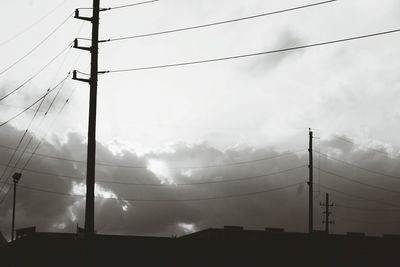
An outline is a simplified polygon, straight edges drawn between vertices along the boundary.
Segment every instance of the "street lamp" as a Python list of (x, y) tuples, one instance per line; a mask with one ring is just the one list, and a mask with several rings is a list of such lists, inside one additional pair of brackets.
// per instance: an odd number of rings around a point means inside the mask
[(11, 241), (14, 241), (15, 223), (15, 214), (16, 196), (16, 188), (17, 184), (19, 181), (22, 175), (21, 173), (14, 173), (12, 177), (13, 179), (14, 186), (13, 203), (13, 207), (12, 222), (12, 226)]

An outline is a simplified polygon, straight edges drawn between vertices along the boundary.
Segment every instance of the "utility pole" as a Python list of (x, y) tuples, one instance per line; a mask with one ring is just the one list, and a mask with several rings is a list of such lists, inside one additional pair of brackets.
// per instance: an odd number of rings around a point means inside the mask
[(325, 207), (325, 211), (322, 213), (325, 214), (325, 220), (323, 220), (323, 224), (325, 224), (325, 233), (328, 234), (329, 234), (329, 225), (335, 223), (334, 221), (330, 221), (330, 215), (333, 214), (329, 211), (329, 207), (335, 206), (334, 205), (333, 203), (329, 203), (329, 195), (330, 194), (326, 193), (326, 198), (325, 203), (320, 203), (320, 205)]
[(75, 18), (92, 22), (92, 42), (91, 47), (87, 47), (79, 46), (78, 39), (75, 39), (74, 44), (74, 48), (90, 51), (91, 53), (91, 64), (90, 79), (77, 78), (77, 71), (73, 71), (73, 79), (76, 80), (86, 82), (90, 84), (89, 120), (88, 131), (87, 160), (86, 192), (85, 226), (85, 237), (91, 239), (95, 231), (94, 215), (95, 201), (95, 168), (96, 146), (96, 123), (97, 101), (98, 62), (99, 27), (100, 0), (93, 0), (93, 13), (91, 18), (80, 16), (78, 8), (75, 12)]
[(13, 205), (12, 222), (11, 237), (11, 241), (14, 241), (15, 223), (15, 218), (16, 200), (16, 192), (17, 184), (19, 181), (22, 175), (21, 173), (14, 173), (12, 177), (13, 179), (13, 191), (14, 189), (13, 196)]
[(308, 229), (310, 234), (314, 233), (313, 232), (313, 152), (312, 148), (313, 142), (313, 133), (309, 127), (309, 150), (308, 148), (309, 156), (309, 166), (308, 164), (309, 170), (309, 183), (308, 181), (309, 189), (309, 222)]

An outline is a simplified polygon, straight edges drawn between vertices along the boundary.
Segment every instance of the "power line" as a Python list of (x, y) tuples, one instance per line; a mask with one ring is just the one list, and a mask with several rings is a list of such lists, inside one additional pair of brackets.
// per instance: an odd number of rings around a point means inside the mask
[[(16, 105), (6, 104), (0, 104), (0, 106), (3, 106), (15, 109), (18, 109), (21, 110), (26, 108), (21, 106)], [(44, 112), (43, 110), (39, 110), (39, 112), (44, 113)], [(36, 109), (31, 109), (31, 111), (36, 111)]]
[(140, 2), (124, 5), (116, 6), (108, 8), (103, 8), (99, 11), (107, 11), (112, 10), (125, 8), (130, 7), (146, 4), (157, 2), (160, 0), (152, 0), (150, 1), (146, 1)]
[[(63, 110), (64, 109), (66, 105), (69, 101), (72, 96), (73, 92), (72, 92), (60, 109), (53, 121), (52, 124), (54, 123), (57, 118)], [(6, 192), (3, 197), (0, 201), (0, 204), (3, 203), (7, 196), (10, 191), (11, 187), (11, 185)], [(41, 142), (35, 147), (34, 152), (38, 149), (41, 143)], [(5, 166), (8, 168), (8, 167), (13, 157), (12, 157), (8, 164), (3, 166)], [(21, 138), (20, 143), (21, 143), (24, 137), (27, 132), (26, 130), (25, 133), (23, 137)], [(27, 164), (31, 158), (29, 158), (28, 162), (25, 165), (23, 169), (23, 170), (25, 169)], [(14, 149), (14, 154), (19, 150)], [(34, 153), (32, 153), (31, 156), (34, 155)]]
[(303, 9), (321, 5), (338, 1), (336, 0), (329, 0), (331, 1), (326, 1), (300, 6), (271, 12), (263, 13), (255, 15), (238, 18), (234, 19), (226, 20), (205, 24), (175, 29), (156, 32), (144, 34), (130, 36), (110, 39), (101, 41), (99, 42), (106, 42), (119, 41), (123, 40), (140, 38), (166, 34), (191, 30), (209, 27), (214, 26), (231, 23), (241, 21), (253, 19), (282, 13)]
[[(149, 1), (137, 2), (135, 3), (123, 5), (111, 7), (105, 8), (100, 8), (100, 12), (107, 11), (115, 9), (120, 9), (135, 6), (146, 4), (153, 3), (153, 2), (157, 2), (160, 0), (151, 0)], [(87, 10), (91, 10), (94, 8), (90, 7), (82, 7), (84, 8), (79, 8), (77, 9)]]
[[(39, 106), (33, 116), (28, 125), (26, 131), (25, 129), (24, 133), (19, 142), (16, 149), (13, 152), (12, 156), (6, 166), (0, 178), (0, 180), (2, 179), (8, 167), (12, 167), (10, 165), (18, 149), (29, 130), (32, 125), (32, 124), (38, 113), (38, 111), (40, 108), (40, 106)], [(50, 89), (48, 89), (45, 95), (49, 94)], [(8, 122), (12, 120), (8, 120), (7, 122), (3, 123), (3, 125)], [(37, 104), (35, 103), (29, 107), (30, 109), (33, 105)], [(1, 192), (3, 188), (3, 186), (0, 191)], [(27, 109), (26, 107), (25, 112)], [(22, 114), (21, 112), (19, 115)], [(41, 105), (43, 102), (42, 100), (42, 102)], [(42, 99), (44, 99), (43, 97)], [(40, 99), (39, 100), (40, 102)], [(15, 119), (15, 116), (14, 117)]]
[(66, 47), (59, 53), (54, 57), (45, 65), (37, 72), (14, 89), (5, 95), (1, 97), (0, 98), (0, 102), (19, 90), (28, 83), (32, 80), (42, 72), (52, 63), (59, 57), (67, 50), (70, 48), (72, 43), (71, 43)]
[[(105, 180), (101, 180), (97, 179), (96, 182), (100, 183), (111, 184), (125, 185), (136, 186), (159, 187), (185, 186), (193, 186), (200, 185), (215, 184), (237, 182), (246, 181), (264, 178), (266, 177), (273, 176), (285, 173), (303, 168), (308, 165), (303, 165), (287, 169), (278, 171), (276, 172), (253, 176), (244, 177), (227, 179), (214, 181), (208, 181), (188, 183), (161, 184), (140, 183), (128, 182), (124, 182)], [(50, 172), (40, 171), (26, 168), (23, 170), (33, 173), (55, 177), (66, 178), (76, 180), (84, 180), (84, 177), (69, 175), (63, 175)], [(15, 168), (18, 169), (20, 168)]]
[(380, 212), (400, 212), (400, 209), (381, 209), (373, 208), (357, 207), (344, 205), (338, 204), (336, 204), (335, 207), (343, 208), (345, 209), (358, 210), (363, 211)]
[[(25, 152), (29, 145), (32, 140), (32, 136), (31, 139), (28, 141), (19, 157), (12, 168), (13, 168), (9, 175), (5, 180), (2, 186), (1, 187), (0, 192), (2, 192), (6, 185), (8, 181), (11, 177), (12, 175), (15, 171), (18, 164), (21, 160)], [(45, 99), (45, 97), (43, 97), (32, 118), (25, 132), (26, 133), (27, 133), (36, 117), (38, 115), (38, 111), (39, 111)], [(9, 185), (8, 189), (3, 198), (6, 198), (12, 186), (13, 185)], [(1, 178), (2, 178), (9, 166), (7, 166), (4, 170), (4, 171)], [(14, 152), (11, 159), (13, 159), (16, 154)], [(21, 141), (24, 139), (25, 135), (24, 133), (23, 138), (22, 136)], [(49, 88), (46, 92), (46, 96), (48, 92), (49, 94)]]
[[(54, 105), (55, 101), (59, 95), (65, 84), (66, 78), (62, 83), (49, 105), (40, 122), (37, 128), (38, 129), (40, 128), (46, 117), (52, 106)], [(21, 173), (23, 172), (31, 160), (34, 154), (35, 153), (31, 153), (28, 159), (24, 165), (21, 171)], [(34, 152), (36, 151), (36, 147), (37, 148), (40, 146), (41, 142), (39, 142), (33, 151)], [(33, 140), (34, 136), (32, 134), (29, 143)], [(25, 149), (22, 154), (22, 155), (26, 153), (26, 149)]]
[(315, 151), (318, 153), (319, 153), (327, 158), (341, 163), (349, 166), (357, 168), (361, 170), (381, 176), (383, 176), (395, 179), (400, 179), (400, 177), (376, 171), (350, 163), (346, 161), (342, 160), (332, 157), (327, 154), (322, 153)]
[(2, 123), (0, 123), (0, 127), (1, 127), (7, 124), (21, 115), (30, 109), (35, 105), (42, 100), (53, 91), (60, 85), (64, 82), (66, 81), (66, 79), (71, 75), (67, 74), (69, 75), (65, 78), (59, 83), (54, 87), (50, 89), (42, 96), (30, 105), (27, 107), (22, 111), (12, 117), (6, 121)]
[(321, 187), (331, 191), (334, 192), (348, 196), (353, 198), (360, 199), (364, 201), (378, 203), (399, 208), (400, 208), (400, 205), (395, 205), (397, 204), (382, 201), (378, 199), (371, 199), (360, 196), (342, 191), (327, 186), (321, 185)]
[[(13, 167), (9, 165), (16, 154), (16, 149), (14, 152), (11, 157), (9, 162), (4, 170), (0, 179), (2, 179), (8, 168), (8, 167), (12, 167), (13, 169), (8, 176), (1, 187), (0, 192), (2, 192), (6, 185), (12, 174), (17, 168), (17, 166), (26, 151), (27, 148), (31, 142), (33, 138), (32, 136), (31, 138), (26, 145), (20, 156), (15, 163)], [(42, 101), (38, 107), (37, 110), (38, 111), (43, 103), (45, 97), (58, 87), (61, 84), (63, 84), (70, 74), (68, 74), (68, 76), (53, 88), (47, 90), (45, 95), (40, 98), (35, 104), (40, 101)], [(25, 137), (27, 133), (38, 113), (36, 111), (30, 122), (20, 141), (18, 146), (21, 145), (22, 141)], [(7, 196), (12, 186), (10, 185), (8, 189), (0, 202), (1, 204)], [(4, 125), (6, 123), (3, 123), (0, 127)]]
[(342, 137), (334, 134), (331, 134), (333, 137), (339, 140), (341, 140), (348, 143), (358, 146), (363, 147), (371, 151), (382, 154), (386, 156), (391, 159), (395, 159), (393, 158), (388, 156), (388, 153), (385, 151), (379, 150), (369, 147), (359, 144), (358, 144), (347, 138)]
[[(63, 81), (62, 81), (54, 87), (54, 89), (58, 87), (59, 85), (59, 89), (48, 107), (42, 118), (42, 119), (36, 129), (40, 128), (40, 127), (59, 94), (63, 87), (64, 87), (66, 79), (68, 78), (69, 74), (68, 75)], [(43, 98), (32, 119), (24, 135), (21, 139), (21, 141), (23, 140), (26, 134), (38, 113), (45, 99), (46, 98)], [(14, 165), (14, 170), (25, 153), (29, 145), (32, 141), (33, 139), (33, 135), (31, 135), (30, 139), (26, 145), (20, 156), (20, 157)], [(62, 66), (65, 62), (66, 57), (64, 60), (61, 65), (59, 69), (57, 70), (56, 74), (50, 84), (51, 85), (52, 85), (56, 77), (60, 71)], [(21, 174), (32, 158), (33, 154), (32, 153), (21, 170)], [(34, 152), (38, 149), (41, 143), (40, 141), (35, 148)], [(11, 187), (10, 186), (8, 190), (6, 193), (3, 198), (6, 198)], [(15, 149), (12, 157), (11, 161), (17, 151)], [(74, 64), (75, 65), (79, 59), (80, 55), (79, 55)], [(8, 163), (4, 171), (10, 167)], [(4, 183), (0, 191), (1, 192), (5, 185)], [(61, 111), (64, 108), (65, 104), (61, 107)], [(82, 28), (82, 27), (83, 26), (81, 26), (78, 33), (78, 35)], [(50, 90), (50, 87), (47, 91), (48, 94)], [(9, 176), (6, 180), (7, 183), (7, 181), (10, 177)], [(67, 57), (68, 55), (70, 53), (67, 53)], [(11, 175), (13, 171), (9, 174)], [(18, 149), (19, 145), (17, 148)]]
[(0, 43), (0, 46), (2, 46), (14, 40), (31, 29), (38, 24), (51, 15), (58, 9), (68, 1), (66, 0), (64, 0), (58, 5), (43, 16), (33, 23), (21, 31), (17, 33), (8, 39)]
[(339, 178), (355, 183), (372, 188), (377, 189), (388, 192), (398, 194), (400, 194), (400, 191), (393, 190), (385, 188), (378, 186), (373, 185), (368, 183), (361, 182), (357, 180), (350, 178), (346, 176), (341, 175), (331, 172), (327, 171), (323, 169), (320, 169), (323, 173), (338, 177)]
[(353, 223), (362, 224), (380, 225), (389, 224), (398, 224), (400, 221), (375, 221), (375, 222), (363, 220), (347, 218), (335, 215), (339, 220), (340, 221), (349, 222), (349, 221)]
[(26, 58), (42, 45), (44, 43), (54, 34), (65, 24), (72, 15), (74, 13), (70, 13), (67, 18), (64, 20), (52, 31), (42, 40), (24, 55), (16, 61), (4, 69), (0, 72), (0, 75), (2, 75), (15, 66), (20, 62)]
[(103, 73), (116, 73), (125, 72), (138, 71), (167, 68), (184, 66), (215, 62), (242, 58), (258, 56), (285, 52), (305, 49), (308, 48), (329, 45), (344, 42), (373, 37), (391, 34), (395, 33), (400, 32), (400, 29), (396, 29), (394, 30), (386, 31), (364, 35), (341, 39), (330, 41), (316, 43), (286, 48), (261, 52), (246, 54), (218, 58), (195, 61), (186, 62), (161, 65), (150, 66), (131, 68), (123, 69), (119, 69), (106, 71)]
[[(199, 169), (216, 168), (230, 166), (242, 165), (255, 163), (279, 158), (287, 156), (292, 155), (305, 151), (307, 149), (297, 150), (297, 151), (280, 154), (275, 156), (260, 158), (252, 160), (235, 162), (226, 163), (210, 165), (196, 166), (188, 166), (170, 167), (170, 169)], [(136, 166), (128, 165), (114, 164), (102, 162), (97, 162), (96, 165), (101, 166), (112, 167), (116, 168), (139, 169), (147, 169), (147, 166)], [(66, 161), (83, 164), (86, 164), (86, 161), (80, 160), (70, 159), (62, 157), (53, 156), (45, 154), (37, 153), (33, 153), (37, 156), (53, 159)], [(11, 150), (15, 150), (15, 148), (3, 145), (0, 145), (0, 147)], [(31, 151), (26, 153), (32, 153)]]
[[(96, 196), (96, 198), (100, 199), (104, 199), (120, 201), (135, 202), (165, 202), (163, 203), (170, 202), (193, 202), (202, 201), (217, 200), (237, 198), (248, 197), (248, 196), (259, 195), (279, 191), (291, 188), (302, 184), (305, 182), (301, 182), (293, 184), (270, 189), (250, 192), (238, 194), (233, 194), (220, 196), (200, 198), (184, 199), (137, 199), (123, 198), (119, 199), (115, 198), (108, 198)], [(46, 193), (66, 196), (77, 197), (86, 197), (81, 195), (66, 193), (43, 189), (19, 185), (19, 187), (24, 189)]]

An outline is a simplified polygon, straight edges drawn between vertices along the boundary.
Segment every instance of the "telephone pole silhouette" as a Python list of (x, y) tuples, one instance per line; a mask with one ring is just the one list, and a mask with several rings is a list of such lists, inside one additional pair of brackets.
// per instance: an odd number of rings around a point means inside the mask
[(95, 210), (95, 169), (96, 147), (96, 129), (97, 95), (98, 71), (98, 56), (99, 34), (100, 0), (93, 0), (92, 18), (82, 17), (79, 13), (79, 9), (76, 9), (75, 14), (75, 18), (92, 22), (92, 35), (91, 48), (79, 46), (77, 38), (74, 42), (74, 48), (90, 51), (91, 55), (91, 62), (90, 79), (77, 78), (77, 71), (73, 71), (73, 79), (89, 83), (90, 85), (89, 117), (88, 130), (87, 161), (86, 192), (85, 223), (85, 229), (86, 257), (88, 266), (92, 266), (93, 258), (93, 239), (95, 232), (95, 224), (94, 220)]
[(325, 233), (328, 234), (329, 234), (329, 225), (335, 223), (334, 221), (330, 221), (330, 215), (332, 214), (329, 210), (329, 208), (334, 206), (334, 204), (333, 203), (329, 203), (329, 195), (330, 194), (326, 193), (326, 198), (325, 203), (322, 203), (321, 201), (320, 205), (325, 207), (325, 211), (322, 213), (325, 214), (325, 220), (323, 220), (323, 224), (325, 224)]
[(309, 179), (308, 183), (309, 187), (309, 221), (308, 230), (311, 235), (313, 231), (313, 152), (312, 148), (313, 144), (313, 133), (309, 127), (309, 150), (308, 148), (309, 156), (309, 166), (308, 164), (309, 172)]

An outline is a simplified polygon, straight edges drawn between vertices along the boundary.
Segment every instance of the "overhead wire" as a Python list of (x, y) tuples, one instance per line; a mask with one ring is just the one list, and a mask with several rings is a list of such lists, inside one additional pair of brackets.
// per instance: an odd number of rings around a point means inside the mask
[[(55, 124), (54, 123), (57, 118), (61, 113), (64, 109), (67, 104), (72, 96), (72, 95), (74, 91), (73, 91), (61, 107), (59, 111), (54, 119), (51, 124)], [(10, 191), (11, 187), (11, 185), (6, 192), (3, 197), (0, 201), (0, 204), (3, 203), (7, 196)], [(25, 165), (21, 170), (21, 171), (26, 169), (26, 165), (30, 162), (28, 160)], [(38, 149), (41, 143), (41, 142), (35, 147), (34, 152)], [(12, 149), (14, 150), (14, 152), (19, 150)], [(5, 165), (2, 166), (8, 166), (9, 164)], [(34, 153), (31, 154), (31, 155), (32, 156)], [(46, 173), (41, 173), (44, 174)], [(1, 163), (0, 165), (2, 165)], [(21, 140), (22, 142), (22, 139)]]
[(387, 205), (385, 206), (390, 206), (400, 208), (400, 205), (399, 205), (392, 203), (383, 201), (379, 199), (371, 199), (360, 196), (355, 194), (349, 193), (330, 187), (323, 185), (321, 185), (321, 187), (326, 189), (327, 190), (344, 195), (348, 196), (353, 198), (360, 199), (367, 202), (372, 202)]
[[(0, 177), (0, 181), (1, 181), (3, 177), (15, 156), (17, 151), (18, 151), (19, 146), (21, 145), (25, 137), (32, 125), (34, 120), (36, 117), (38, 113), (37, 111), (41, 108), (39, 107), (38, 107), (36, 112), (35, 112), (22, 136), (19, 141), (17, 147), (13, 152), (12, 156), (9, 161), (5, 167), (6, 167), (3, 171), (1, 176)], [(27, 108), (24, 109), (24, 111), (26, 111), (39, 102), (53, 90), (48, 89), (46, 92), (46, 94), (36, 101), (31, 105)], [(17, 117), (22, 114), (21, 111), (20, 113), (5, 122), (2, 123), (0, 127), (6, 124)], [(0, 190), (1, 193), (3, 189), (3, 186)], [(54, 90), (56, 87), (53, 88), (53, 89)]]
[(70, 19), (73, 13), (70, 13), (66, 19), (65, 19), (43, 39), (30, 50), (25, 54), (13, 63), (1, 71), (0, 72), (0, 76), (2, 75), (15, 66), (30, 55), (36, 50), (43, 44), (54, 34)]
[(368, 150), (385, 155), (386, 156), (391, 159), (397, 159), (395, 158), (390, 157), (386, 151), (384, 151), (376, 149), (366, 146), (356, 143), (353, 141), (347, 138), (339, 136), (340, 135), (331, 134), (333, 137), (339, 140), (341, 140), (348, 143), (365, 148)]
[[(9, 167), (12, 167), (12, 170), (7, 178), (2, 182), (3, 184), (0, 189), (0, 192), (4, 192), (3, 191), (8, 181), (11, 177), (13, 172), (17, 169), (17, 165), (21, 159), (30, 143), (31, 139), (26, 145), (20, 156), (15, 163), (14, 166)], [(68, 76), (54, 87), (52, 89), (48, 89), (45, 95), (44, 95), (38, 100), (35, 102), (37, 103), (42, 100), (49, 94), (59, 86), (66, 81), (70, 74), (68, 74)], [(30, 122), (24, 134), (20, 140), (19, 145), (21, 145), (23, 140), (28, 132), (32, 124), (38, 113), (36, 112), (30, 121)], [(1, 180), (6, 172), (10, 164), (14, 157), (16, 155), (14, 150), (14, 152), (11, 157), (9, 163), (4, 170), (0, 179)], [(10, 185), (8, 189), (6, 192), (3, 196), (4, 200), (7, 196), (10, 190), (11, 186)], [(38, 110), (41, 109), (39, 105)], [(0, 203), (4, 201), (2, 200), (1, 199)], [(0, 125), (1, 126), (5, 124)], [(42, 101), (41, 104), (43, 103)]]
[(323, 170), (325, 169), (320, 169), (321, 172), (349, 181), (355, 183), (368, 187), (372, 188), (377, 189), (391, 193), (400, 194), (400, 191), (390, 189), (374, 185), (367, 183), (362, 182), (346, 176), (337, 174), (329, 171)]
[(63, 1), (43, 16), (21, 31), (15, 34), (11, 37), (4, 41), (0, 42), (0, 46), (2, 46), (14, 40), (20, 36), (27, 32), (34, 27), (51, 15), (58, 9), (67, 2), (67, 0), (63, 0)]
[[(270, 193), (287, 189), (298, 186), (305, 182), (300, 182), (298, 183), (288, 185), (265, 190), (254, 191), (245, 193), (232, 194), (220, 196), (199, 198), (181, 199), (144, 199), (122, 198), (110, 198), (95, 196), (95, 198), (119, 201), (136, 202), (157, 202), (162, 203), (162, 202), (166, 203), (175, 202), (193, 202), (215, 200), (219, 200), (245, 197)], [(19, 187), (24, 189), (46, 193), (66, 196), (75, 197), (85, 197), (84, 195), (80, 195), (60, 192), (38, 188), (19, 185)]]
[[(307, 149), (302, 149), (291, 152), (284, 153), (274, 156), (259, 158), (252, 160), (232, 162), (228, 162), (219, 164), (205, 165), (197, 165), (179, 166), (177, 167), (171, 166), (170, 169), (198, 169), (217, 168), (231, 166), (235, 166), (255, 163), (270, 160), (276, 159), (287, 156), (291, 155), (295, 155), (304, 151)], [(115, 164), (103, 162), (97, 162), (96, 165), (98, 166), (102, 166), (118, 168), (137, 169), (147, 169), (147, 166), (137, 166), (129, 165)], [(86, 164), (86, 161), (54, 156), (40, 153), (35, 153), (35, 156), (43, 157), (53, 159), (66, 161), (83, 164)], [(0, 144), (0, 147), (5, 149), (14, 150), (14, 148)], [(26, 153), (32, 153), (31, 151)]]
[(349, 166), (354, 167), (367, 172), (381, 176), (384, 176), (390, 178), (396, 179), (400, 179), (400, 176), (391, 175), (386, 173), (375, 171), (368, 168), (362, 167), (358, 165), (333, 157), (327, 154), (321, 153), (317, 151), (314, 152), (319, 153), (328, 159), (334, 160), (335, 161)]
[(309, 48), (322, 46), (351, 41), (368, 38), (385, 35), (396, 33), (400, 32), (400, 29), (396, 29), (394, 30), (384, 31), (375, 33), (346, 38), (329, 41), (314, 43), (298, 46), (260, 52), (238, 55), (216, 58), (194, 61), (185, 62), (150, 66), (129, 68), (123, 69), (117, 69), (105, 71), (104, 73), (117, 73), (148, 70), (168, 68), (185, 66), (216, 62), (237, 59), (250, 57), (261, 56), (271, 54), (280, 53), (304, 49)]
[[(199, 182), (181, 183), (164, 184), (160, 183), (159, 184), (147, 183), (127, 182), (116, 181), (115, 182), (116, 178), (108, 178), (108, 180), (96, 179), (96, 183), (112, 184), (125, 185), (135, 186), (158, 187), (163, 187), (186, 186), (191, 186), (213, 184), (230, 183), (235, 182), (239, 182), (259, 179), (282, 174), (296, 170), (301, 169), (308, 165), (302, 165), (295, 167), (277, 171), (275, 172), (258, 175), (254, 176), (249, 176), (237, 178), (232, 178), (220, 180), (211, 180)], [(58, 177), (84, 181), (86, 178), (80, 176), (66, 175), (49, 172), (25, 168), (24, 170), (33, 173), (55, 177)], [(21, 169), (20, 167), (15, 169)]]
[(253, 19), (273, 15), (293, 11), (313, 7), (318, 6), (338, 1), (336, 0), (329, 0), (331, 1), (326, 1), (305, 5), (295, 7), (276, 11), (269, 12), (238, 18), (210, 23), (199, 25), (175, 29), (156, 32), (136, 35), (116, 38), (112, 38), (107, 40), (102, 40), (99, 42), (109, 42), (126, 40), (152, 36), (161, 35), (179, 32), (197, 29), (226, 24), (236, 22)]
[[(56, 85), (54, 89), (58, 87), (60, 87), (50, 104), (47, 108), (42, 119), (37, 127), (37, 128), (41, 128), (40, 127), (43, 122), (49, 111), (53, 105), (57, 97), (65, 84), (66, 79), (67, 79), (70, 74), (68, 74), (68, 75), (64, 80), (59, 83), (61, 84)], [(18, 152), (22, 152), (19, 158), (15, 164), (14, 165), (14, 171), (17, 166), (23, 155), (25, 154), (28, 147), (32, 141), (33, 139), (33, 135), (31, 135), (31, 136), (25, 147), (23, 150)], [(50, 84), (50, 88), (46, 92), (49, 93), (49, 91), (57, 76), (65, 62), (71, 50), (69, 50), (69, 51), (55, 74), (53, 79)], [(37, 114), (45, 99), (45, 97), (44, 97), (41, 102), (34, 115), (25, 133), (21, 139), (21, 143), (24, 138), (27, 132), (30, 128)], [(31, 159), (33, 154), (32, 153), (21, 170), (21, 174)], [(12, 160), (14, 156), (17, 151), (19, 146), (18, 146), (16, 150), (14, 150), (13, 157), (9, 160)], [(13, 167), (8, 165), (12, 162), (9, 162), (6, 166), (5, 172), (8, 167)], [(3, 198), (6, 198), (10, 188), (9, 188)], [(79, 29), (78, 34), (82, 29), (83, 23), (82, 23)], [(74, 64), (75, 65), (80, 57), (80, 53), (77, 59)], [(41, 144), (39, 143), (36, 147), (34, 151), (35, 151), (39, 148), (37, 147)], [(3, 177), (4, 173), (4, 171), (2, 175), (1, 179)], [(13, 170), (10, 174), (10, 177), (13, 172)], [(3, 189), (4, 188), (4, 184), (2, 188)], [(7, 180), (10, 178), (9, 176)], [(0, 192), (2, 191), (1, 189)]]
[(400, 220), (394, 221), (371, 221), (356, 219), (348, 218), (340, 216), (335, 216), (340, 220), (338, 221), (350, 222), (360, 224), (364, 224), (379, 225), (392, 224), (396, 224), (400, 223)]
[(46, 98), (47, 94), (48, 95), (53, 91), (60, 85), (64, 82), (66, 81), (66, 80), (70, 75), (70, 74), (59, 83), (55, 86), (47, 91), (47, 92), (34, 102), (23, 110), (17, 114), (13, 116), (4, 122), (2, 123), (0, 123), (0, 127), (1, 127), (7, 124), (15, 119), (30, 109), (45, 98)]
[[(37, 127), (37, 131), (42, 125), (47, 115), (53, 106), (65, 84), (65, 80), (60, 87), (59, 85), (59, 88), (57, 92), (50, 103), (47, 107), (46, 111), (43, 116)], [(39, 148), (42, 143), (41, 139), (36, 145), (32, 152), (25, 163), (22, 169), (21, 168), (21, 173), (24, 173), (23, 172), (29, 163), (32, 159), (34, 154)], [(64, 60), (57, 71), (56, 74), (51, 82), (52, 85), (65, 62), (71, 50), (69, 50)], [(78, 55), (73, 64), (69, 73), (71, 73), (73, 69), (74, 69), (80, 58), (82, 54), (82, 50)], [(84, 22), (82, 22), (80, 26), (76, 35), (79, 35), (82, 30)], [(62, 107), (58, 113), (55, 119), (59, 116), (65, 105), (69, 100), (68, 98), (65, 103)], [(33, 140), (33, 136), (32, 134), (29, 143)], [(27, 152), (25, 150), (23, 153)]]
[(0, 102), (2, 101), (22, 88), (37, 76), (41, 73), (52, 63), (58, 58), (66, 51), (71, 48), (71, 46), (72, 42), (68, 44), (69, 45), (60, 51), (62, 52), (60, 52), (47, 63), (38, 71), (35, 73), (21, 84), (14, 89), (4, 95), (5, 96), (0, 97)]
[(335, 206), (341, 208), (355, 210), (365, 211), (376, 212), (400, 212), (400, 209), (383, 209), (373, 208), (357, 207), (344, 205), (340, 204), (336, 204)]
[[(41, 127), (42, 123), (43, 123), (45, 118), (53, 105), (55, 101), (65, 84), (65, 82), (70, 75), (71, 72), (69, 72), (66, 78), (54, 87), (54, 89), (58, 87), (59, 87), (59, 89), (49, 105), (48, 106), (46, 111), (43, 116), (41, 121), (39, 123), (36, 130)], [(13, 167), (14, 168), (12, 172), (10, 174), (1, 188), (0, 193), (3, 189), (8, 179), (10, 179), (11, 175), (15, 170), (22, 158), (30, 144), (33, 140), (33, 136), (32, 134), (24, 149), (20, 155), (19, 159), (16, 162)], [(56, 77), (60, 71), (62, 66), (63, 65), (71, 50), (69, 50), (69, 51), (55, 74), (53, 79), (50, 84), (51, 87), (54, 82)], [(39, 110), (45, 99), (45, 97), (44, 97), (41, 102), (27, 130), (29, 129)], [(33, 152), (25, 163), (23, 167), (20, 171), (22, 173), (32, 158), (33, 154)], [(4, 200), (7, 196), (11, 188), (11, 186), (10, 185), (8, 189), (6, 192), (3, 197), (3, 198), (0, 202), (3, 202)], [(75, 66), (80, 57), (81, 53), (80, 53), (75, 62), (72, 68)], [(34, 150), (34, 152), (38, 149), (41, 143), (40, 141), (36, 146)], [(78, 34), (82, 29), (83, 23), (82, 23), (79, 29)], [(49, 94), (50, 88), (47, 91)], [(64, 104), (61, 110), (63, 109), (65, 105)], [(26, 136), (24, 135), (21, 140)], [(6, 166), (7, 169), (10, 166)], [(15, 150), (13, 155), (14, 157), (15, 152)]]
[(157, 2), (160, 0), (150, 0), (148, 1), (138, 2), (130, 4), (123, 5), (117, 6), (106, 8), (101, 8), (100, 11), (107, 11), (112, 10), (125, 8), (141, 5)]

